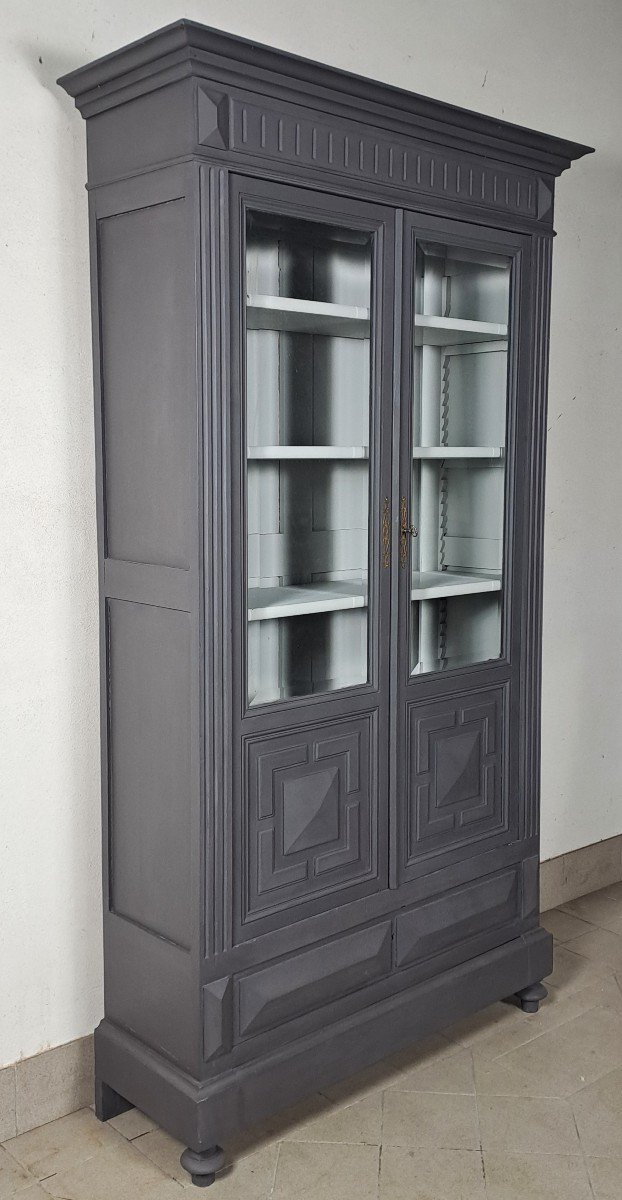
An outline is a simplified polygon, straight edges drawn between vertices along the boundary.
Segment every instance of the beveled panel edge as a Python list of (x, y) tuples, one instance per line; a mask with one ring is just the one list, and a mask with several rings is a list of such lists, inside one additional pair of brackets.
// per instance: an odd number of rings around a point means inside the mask
[(142, 563), (106, 558), (104, 562), (103, 592), (107, 599), (114, 599), (173, 609), (186, 612), (191, 612), (192, 577), (189, 570), (167, 566)]
[[(452, 949), (457, 942), (503, 925), (520, 917), (521, 863), (512, 868), (469, 882), (399, 913), (395, 919), (395, 962), (398, 969), (446, 950)], [(456, 906), (478, 923), (466, 934), (462, 927), (466, 918), (456, 920), (454, 913)], [(433, 940), (453, 932), (454, 936), (437, 947)], [(449, 919), (443, 924), (437, 923), (446, 913)]]
[(230, 1049), (232, 1034), (232, 981), (230, 976), (225, 976), (202, 986), (203, 1002), (203, 1058), (207, 1061)]
[(517, 160), (558, 175), (574, 160), (592, 151), (591, 147), (506, 122), (298, 56), (191, 21), (183, 19), (154, 32), (125, 47), (61, 77), (57, 82), (74, 100), (85, 117), (159, 86), (173, 79), (206, 73), (226, 83), (257, 81), (267, 87), (295, 88), (296, 98), (314, 103), (321, 97), (330, 107), (353, 105), (389, 122), (425, 130), (428, 140), (449, 135), (479, 145), (488, 152), (499, 146)]
[[(392, 921), (386, 920), (375, 925), (308, 948), (300, 953), (245, 975), (236, 981), (235, 1020), (237, 1037), (244, 1038), (281, 1025), (317, 1009), (391, 972)], [(344, 975), (349, 983), (344, 987)]]

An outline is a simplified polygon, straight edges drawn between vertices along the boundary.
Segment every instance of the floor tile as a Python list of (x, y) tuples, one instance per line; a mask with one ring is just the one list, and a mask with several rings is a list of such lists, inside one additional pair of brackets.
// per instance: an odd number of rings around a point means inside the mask
[(383, 1146), (392, 1146), (408, 1148), (451, 1149), (479, 1149), (479, 1137), (475, 1096), (389, 1091), (384, 1093)]
[(593, 930), (565, 944), (565, 949), (580, 954), (594, 963), (606, 965), (614, 971), (622, 972), (622, 936), (608, 930), (600, 928), (594, 928)]
[(0, 1142), (13, 1138), (17, 1133), (16, 1118), (16, 1098), (15, 1067), (11, 1066), (0, 1070)]
[(16, 1116), (17, 1134), (22, 1133), (90, 1105), (93, 1097), (93, 1038), (86, 1037), (16, 1063)]
[(622, 995), (614, 973), (609, 973), (608, 968), (593, 970), (592, 982), (579, 989), (574, 989), (571, 982), (569, 988), (562, 982), (559, 987), (552, 985), (548, 979), (546, 985), (550, 993), (545, 1005), (541, 1011), (555, 1009), (554, 1015), (564, 1019), (550, 1023), (550, 1028), (592, 1008), (597, 1007), (620, 1009)]
[(24, 1133), (5, 1143), (7, 1151), (37, 1179), (41, 1180), (84, 1161), (104, 1149), (114, 1149), (120, 1139), (120, 1134), (98, 1120), (90, 1109), (82, 1109), (77, 1112)]
[(620, 881), (609, 885), (601, 890), (600, 894), (617, 900), (622, 901), (622, 881)]
[(4, 1149), (0, 1146), (0, 1200), (23, 1193), (26, 1189), (33, 1186), (36, 1182), (33, 1176)]
[(540, 915), (540, 922), (543, 927), (548, 930), (557, 941), (562, 943), (590, 930), (590, 925), (587, 921), (582, 920), (568, 912), (558, 909), (553, 909)]
[(549, 1098), (525, 1098), (479, 1097), (478, 1105), (482, 1145), (483, 1151), (520, 1152), (538, 1154), (551, 1154), (572, 1155), (582, 1153), (571, 1107), (566, 1101)]
[(611, 1072), (592, 1084), (578, 1092), (571, 1100), (583, 1149), (587, 1155), (622, 1159), (622, 1068)]
[(615, 897), (607, 888), (570, 901), (562, 906), (563, 912), (589, 923), (618, 933), (622, 933), (622, 900)]
[(153, 1164), (158, 1170), (182, 1184), (188, 1183), (189, 1175), (180, 1164), (180, 1157), (185, 1147), (183, 1143), (179, 1142), (163, 1130), (157, 1129), (137, 1137), (131, 1141), (131, 1146)]
[(473, 1074), (473, 1062), (470, 1050), (452, 1047), (444, 1054), (439, 1056), (435, 1061), (423, 1065), (416, 1063), (410, 1068), (406, 1062), (397, 1079), (386, 1090), (463, 1094), (473, 1094), (475, 1090)]
[(181, 1189), (179, 1184), (166, 1176), (150, 1161), (134, 1149), (132, 1144), (119, 1137), (119, 1141), (114, 1150), (102, 1150), (86, 1161), (52, 1176), (40, 1184), (50, 1196), (63, 1200), (181, 1200)]
[(330, 1106), (322, 1116), (305, 1122), (289, 1131), (285, 1131), (283, 1140), (338, 1143), (362, 1143), (379, 1146), (381, 1142), (382, 1122), (382, 1093), (377, 1093), (350, 1104)]
[(379, 1150), (375, 1147), (363, 1145), (348, 1146), (331, 1144), (285, 1142), (280, 1147), (272, 1200), (330, 1200), (377, 1200), (378, 1188)]
[(513, 1154), (488, 1152), (484, 1154), (484, 1164), (487, 1200), (593, 1200), (584, 1160), (579, 1156), (569, 1157), (550, 1155)]
[(544, 1033), (561, 1025), (594, 1007), (606, 1005), (619, 1006), (616, 983), (613, 974), (605, 967), (595, 969), (591, 963), (591, 969), (581, 988), (567, 981), (558, 988), (550, 987), (549, 995), (541, 1005), (538, 1014), (524, 1014), (519, 1008), (512, 1006), (511, 1015), (504, 1019), (493, 1019), (486, 1024), (481, 1021), (477, 1034), (470, 1043), (470, 1048), (475, 1060), (491, 1061), (530, 1042)]
[(138, 1109), (132, 1108), (107, 1122), (107, 1124), (119, 1132), (128, 1140), (132, 1140), (146, 1133), (157, 1129), (157, 1124)]
[(449, 1150), (409, 1150), (384, 1146), (381, 1157), (379, 1200), (485, 1200), (486, 1196), (481, 1155), (479, 1151)]
[(526, 1074), (513, 1067), (506, 1065), (502, 1058), (491, 1062), (477, 1059), (474, 1064), (475, 1083), (477, 1096), (523, 1097), (527, 1098), (540, 1097), (557, 1098), (548, 1080), (541, 1081), (537, 1073)]
[[(280, 1147), (276, 1143), (257, 1150), (253, 1153), (234, 1162), (217, 1175), (214, 1190), (215, 1200), (266, 1200), (271, 1197)], [(187, 1176), (187, 1185), (194, 1194), (196, 1190)]]
[(586, 1160), (592, 1185), (595, 1200), (619, 1200), (622, 1195), (622, 1159), (610, 1160), (603, 1158), (590, 1159)]
[(605, 1008), (595, 1008), (545, 1033), (523, 1046), (504, 1055), (495, 1062), (538, 1086), (535, 1094), (566, 1097), (598, 1079), (622, 1064), (622, 1015)]
[(569, 944), (555, 946), (554, 955), (554, 967), (552, 973), (545, 982), (559, 988), (563, 988), (566, 995), (579, 990), (593, 982), (595, 978), (601, 978), (613, 973), (613, 968), (605, 963), (591, 961), (587, 958), (571, 949), (577, 943), (573, 942)]

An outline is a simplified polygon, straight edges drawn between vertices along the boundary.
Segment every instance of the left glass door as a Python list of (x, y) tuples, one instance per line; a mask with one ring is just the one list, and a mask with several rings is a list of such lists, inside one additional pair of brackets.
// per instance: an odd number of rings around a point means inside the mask
[(388, 885), (389, 676), (391, 637), (392, 522), (391, 478), (394, 246), (394, 212), (379, 205), (237, 175), (231, 179), (231, 390), (225, 418), (230, 422), (231, 506), (226, 516), (230, 528), (232, 756), (232, 835), (235, 847), (234, 929), (241, 940), (329, 913), (327, 929), (336, 932), (339, 905), (362, 903)]
[(246, 643), (246, 703), (249, 708), (299, 697), (320, 695), (370, 683), (369, 620), (372, 540), (370, 534), (371, 473), (375, 454), (372, 410), (373, 316), (376, 259), (376, 230), (249, 205), (244, 212), (245, 465)]

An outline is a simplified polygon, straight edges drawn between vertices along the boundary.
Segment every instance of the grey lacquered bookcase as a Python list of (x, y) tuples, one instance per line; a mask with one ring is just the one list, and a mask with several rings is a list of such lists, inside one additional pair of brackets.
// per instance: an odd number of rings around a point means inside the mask
[(181, 1158), (197, 1184), (213, 1183), (227, 1136), (483, 1005), (515, 994), (526, 1011), (536, 1011), (551, 964), (551, 938), (538, 924), (539, 703), (543, 493), (549, 288), (555, 177), (589, 149), (334, 70), (182, 20), (60, 80), (87, 120), (98, 478), (104, 803), (105, 1017), (96, 1033), (97, 1112), (103, 1120), (135, 1103), (189, 1147)]

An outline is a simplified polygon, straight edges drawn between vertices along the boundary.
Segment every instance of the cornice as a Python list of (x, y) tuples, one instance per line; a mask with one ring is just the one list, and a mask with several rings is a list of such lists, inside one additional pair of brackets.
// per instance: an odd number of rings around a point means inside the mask
[(499, 120), (287, 53), (187, 20), (180, 20), (60, 78), (57, 82), (72, 96), (85, 119), (183, 78), (194, 76), (222, 87), (242, 87), (337, 116), (440, 145), (458, 147), (484, 157), (556, 176), (593, 148)]

